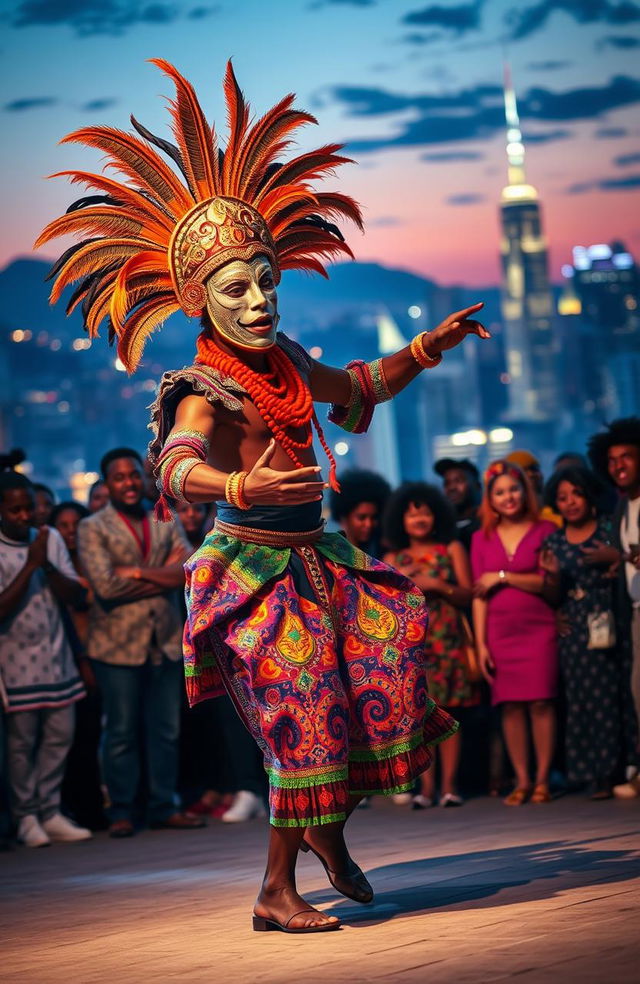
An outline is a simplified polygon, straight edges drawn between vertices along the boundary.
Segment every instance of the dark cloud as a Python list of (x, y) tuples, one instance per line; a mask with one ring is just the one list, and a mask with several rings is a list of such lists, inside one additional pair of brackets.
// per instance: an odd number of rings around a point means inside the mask
[(49, 108), (58, 104), (59, 100), (52, 97), (34, 97), (28, 98), (18, 99), (5, 104), (3, 110), (10, 112), (22, 112), (34, 109)]
[(472, 151), (453, 151), (451, 152), (442, 152), (426, 153), (420, 156), (420, 160), (426, 162), (442, 163), (466, 161), (474, 161), (482, 159), (485, 156), (478, 152)]
[(429, 44), (435, 41), (443, 40), (440, 32), (430, 32), (426, 34), (420, 34), (412, 31), (411, 33), (404, 35), (401, 40), (409, 44), (421, 46)]
[(545, 25), (551, 14), (560, 10), (574, 18), (580, 24), (600, 22), (616, 25), (625, 25), (640, 21), (640, 6), (633, 0), (539, 0), (541, 1), (524, 7), (520, 5), (511, 9), (507, 15), (507, 22), (512, 39), (521, 39), (530, 35)]
[[(417, 95), (392, 92), (378, 88), (337, 86), (331, 94), (345, 106), (350, 115), (361, 117), (376, 117), (409, 111), (414, 118), (400, 123), (397, 135), (350, 141), (350, 152), (365, 152), (394, 147), (412, 147), (474, 139), (486, 139), (505, 127), (501, 87), (496, 85), (482, 85), (474, 88), (441, 95)], [(612, 110), (640, 102), (640, 80), (620, 75), (602, 86), (582, 87), (560, 92), (534, 86), (519, 99), (520, 116), (524, 120), (559, 122), (596, 118)], [(553, 134), (537, 134), (539, 141), (560, 139), (566, 135), (557, 129)]]
[(600, 40), (597, 46), (601, 48), (609, 46), (618, 49), (632, 49), (640, 47), (640, 38), (632, 36), (608, 36)]
[(461, 194), (453, 195), (446, 198), (446, 203), (453, 206), (466, 206), (480, 203), (486, 200), (486, 196), (475, 193), (463, 193)]
[(628, 135), (628, 131), (626, 128), (618, 127), (602, 127), (594, 132), (594, 137), (597, 139), (615, 139), (622, 138)]
[[(184, 15), (178, 2), (150, 2), (146, 0), (19, 0), (13, 21), (13, 27), (68, 25), (81, 36), (101, 34), (119, 35), (135, 24), (159, 25), (169, 24)], [(199, 19), (213, 12), (218, 8), (200, 6), (191, 9), (186, 16)]]
[(627, 190), (633, 188), (640, 187), (640, 174), (636, 174), (621, 178), (606, 178), (593, 181), (577, 183), (566, 189), (566, 192), (573, 195), (582, 194), (589, 191), (598, 190), (606, 191)]
[(524, 138), (526, 144), (543, 144), (565, 139), (571, 136), (572, 131), (566, 129), (557, 129), (538, 133), (526, 132)]
[(629, 154), (621, 155), (615, 158), (613, 162), (616, 165), (620, 167), (624, 167), (637, 164), (640, 164), (640, 153), (631, 153)]
[(367, 219), (367, 228), (376, 227), (383, 228), (399, 226), (403, 224), (402, 220), (397, 217), (391, 216), (380, 216), (379, 218)]
[(430, 5), (420, 10), (408, 13), (402, 19), (402, 23), (415, 27), (431, 28), (435, 27), (461, 35), (469, 31), (479, 29), (481, 21), (481, 11), (483, 4), (483, 0), (476, 0), (476, 2), (454, 6)]
[(571, 61), (565, 60), (547, 60), (545, 61), (533, 62), (528, 65), (527, 68), (532, 71), (554, 71), (569, 67), (573, 64)]
[(317, 2), (311, 3), (308, 8), (310, 10), (318, 10), (328, 6), (342, 5), (343, 6), (366, 7), (370, 7), (376, 4), (377, 0), (317, 0)]
[(117, 104), (118, 100), (110, 97), (103, 98), (99, 98), (88, 101), (79, 107), (82, 111), (95, 112), (110, 108)]

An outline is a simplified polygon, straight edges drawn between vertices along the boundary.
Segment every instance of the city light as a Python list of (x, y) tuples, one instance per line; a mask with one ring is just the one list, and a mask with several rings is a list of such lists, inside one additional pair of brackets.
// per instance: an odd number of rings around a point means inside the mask
[(309, 348), (309, 354), (312, 358), (317, 360), (321, 358), (323, 354), (323, 349), (319, 346), (316, 345)]
[(476, 446), (481, 446), (487, 444), (487, 435), (484, 431), (477, 429), (470, 429), (472, 430), (454, 433), (451, 437), (451, 443), (457, 447), (462, 447), (471, 445)]
[(415, 320), (420, 318), (422, 314), (422, 309), (417, 305), (411, 305), (408, 309), (407, 313), (409, 317)]
[(32, 336), (32, 332), (29, 330), (14, 330), (11, 334), (11, 341), (18, 343), (31, 340)]
[(114, 362), (114, 366), (117, 371), (122, 372), (126, 372), (126, 368), (124, 364), (120, 359), (121, 358), (117, 357)]
[(490, 431), (488, 436), (491, 443), (509, 443), (514, 437), (513, 431), (509, 428), (503, 427), (505, 428), (495, 428)]
[(334, 449), (335, 453), (340, 456), (343, 456), (347, 454), (349, 450), (349, 444), (345, 441), (340, 441), (335, 444)]
[(91, 340), (88, 338), (81, 338), (83, 337), (74, 339), (72, 346), (73, 351), (79, 351), (87, 349), (91, 347)]

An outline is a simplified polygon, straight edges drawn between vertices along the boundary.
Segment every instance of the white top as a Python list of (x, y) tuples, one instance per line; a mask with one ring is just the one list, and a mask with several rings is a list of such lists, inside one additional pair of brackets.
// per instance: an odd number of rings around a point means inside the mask
[[(640, 495), (634, 499), (629, 499), (621, 522), (620, 533), (621, 544), (625, 552), (629, 552), (631, 545), (640, 543)], [(640, 607), (640, 571), (633, 563), (625, 562), (625, 571), (627, 588), (633, 607)]]
[[(81, 698), (85, 695), (65, 629), (61, 606), (50, 589), (46, 575), (41, 568), (32, 574), (28, 587), (14, 611), (0, 623), (0, 674), (4, 687), (3, 700), (8, 711), (31, 710), (65, 705)], [(0, 591), (6, 590), (26, 564), (29, 543), (9, 539), (0, 532)], [(47, 560), (66, 576), (77, 581), (77, 576), (66, 547), (58, 531), (50, 527), (47, 544)], [(30, 543), (37, 535), (34, 529), (30, 534)]]

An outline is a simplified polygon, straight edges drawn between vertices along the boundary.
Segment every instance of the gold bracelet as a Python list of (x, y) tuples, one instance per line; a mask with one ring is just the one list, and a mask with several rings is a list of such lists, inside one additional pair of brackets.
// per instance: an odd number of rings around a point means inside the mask
[(411, 354), (417, 363), (424, 369), (432, 368), (438, 365), (442, 360), (442, 353), (438, 354), (436, 357), (431, 357), (425, 352), (423, 344), (423, 338), (429, 333), (425, 331), (415, 336), (411, 342), (410, 347)]
[(242, 510), (249, 510), (250, 504), (246, 499), (244, 492), (244, 486), (248, 473), (244, 471), (240, 472), (235, 471), (230, 473), (226, 481), (225, 488), (225, 499), (232, 505)]

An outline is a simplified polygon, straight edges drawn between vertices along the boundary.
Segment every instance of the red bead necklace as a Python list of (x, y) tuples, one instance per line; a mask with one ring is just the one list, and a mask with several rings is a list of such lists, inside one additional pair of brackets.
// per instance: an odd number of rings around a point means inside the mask
[[(320, 442), (330, 463), (329, 483), (332, 488), (339, 490), (336, 474), (336, 463), (316, 416), (309, 387), (283, 349), (275, 345), (265, 353), (268, 372), (257, 372), (241, 360), (219, 348), (211, 338), (200, 335), (197, 341), (197, 361), (230, 376), (243, 387), (276, 440), (297, 468), (305, 467), (296, 454), (301, 450), (309, 448), (312, 443), (312, 424), (316, 430)], [(305, 435), (301, 441), (293, 437), (289, 431), (300, 427)]]

